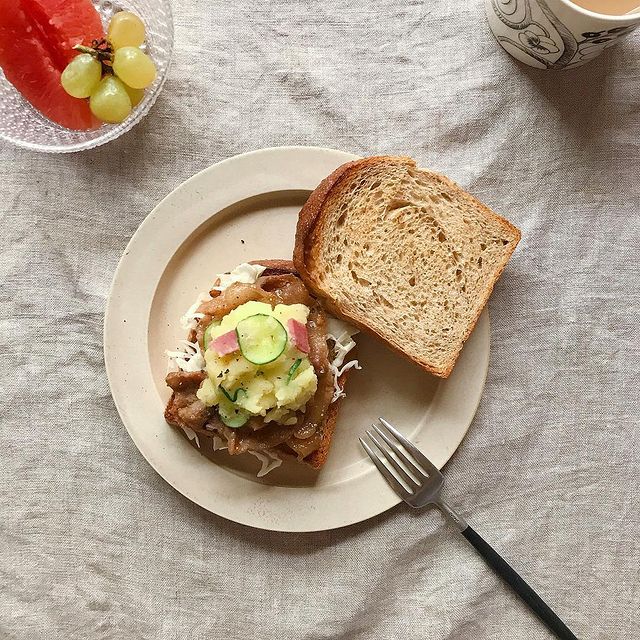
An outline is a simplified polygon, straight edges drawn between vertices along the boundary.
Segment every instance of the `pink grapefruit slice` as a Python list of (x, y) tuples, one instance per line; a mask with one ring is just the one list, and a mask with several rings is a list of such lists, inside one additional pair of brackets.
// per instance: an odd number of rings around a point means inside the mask
[(82, 130), (98, 127), (99, 123), (92, 115), (87, 101), (70, 97), (60, 85), (60, 76), (66, 65), (77, 53), (72, 47), (77, 44), (88, 44), (105, 36), (99, 15), (89, 0), (0, 0), (0, 65), (6, 77), (29, 102), (49, 119), (69, 129)]

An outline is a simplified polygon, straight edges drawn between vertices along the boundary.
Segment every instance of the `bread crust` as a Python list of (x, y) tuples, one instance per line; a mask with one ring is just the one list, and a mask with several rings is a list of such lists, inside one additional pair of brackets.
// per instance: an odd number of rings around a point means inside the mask
[[(329, 405), (327, 410), (326, 419), (323, 431), (321, 443), (318, 449), (302, 460), (315, 469), (320, 469), (325, 463), (327, 459), (331, 445), (337, 422), (339, 407), (343, 400), (339, 399)], [(342, 391), (345, 387), (348, 371), (345, 371), (338, 379), (338, 384)]]
[[(295, 267), (306, 286), (325, 308), (335, 315), (347, 321), (379, 339), (394, 351), (437, 377), (446, 378), (450, 375), (462, 349), (457, 351), (445, 367), (439, 368), (413, 357), (381, 335), (373, 328), (342, 310), (339, 301), (332, 297), (331, 293), (322, 289), (308, 268), (307, 257), (310, 246), (309, 240), (322, 216), (325, 204), (332, 192), (339, 190), (347, 176), (368, 166), (387, 163), (405, 164), (410, 168), (416, 168), (416, 162), (408, 157), (374, 156), (343, 164), (322, 181), (310, 195), (300, 212), (297, 226), (293, 259)], [(446, 176), (434, 172), (428, 171), (433, 180), (439, 181), (448, 192), (453, 193), (480, 210), (504, 229), (505, 233), (514, 238), (506, 248), (506, 258), (487, 288), (478, 311), (470, 323), (462, 339), (462, 346), (472, 333), (498, 279), (521, 238), (521, 233), (514, 225), (494, 212)]]

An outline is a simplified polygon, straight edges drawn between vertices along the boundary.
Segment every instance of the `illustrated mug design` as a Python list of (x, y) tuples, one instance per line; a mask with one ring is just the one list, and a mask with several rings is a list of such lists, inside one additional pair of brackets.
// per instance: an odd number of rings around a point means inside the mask
[(581, 8), (567, 0), (485, 0), (488, 20), (491, 28), (500, 45), (515, 58), (531, 66), (554, 70), (574, 68), (583, 64), (594, 58), (640, 24), (640, 12), (626, 15), (602, 15)]

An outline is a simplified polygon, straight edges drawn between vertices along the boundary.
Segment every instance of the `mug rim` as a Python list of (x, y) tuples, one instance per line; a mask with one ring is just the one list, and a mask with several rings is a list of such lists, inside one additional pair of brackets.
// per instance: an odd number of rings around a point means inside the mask
[(637, 10), (632, 13), (618, 15), (604, 14), (592, 11), (578, 5), (571, 0), (558, 0), (564, 5), (575, 10), (579, 13), (588, 17), (602, 19), (600, 20), (615, 22), (630, 19), (640, 18), (640, 5)]

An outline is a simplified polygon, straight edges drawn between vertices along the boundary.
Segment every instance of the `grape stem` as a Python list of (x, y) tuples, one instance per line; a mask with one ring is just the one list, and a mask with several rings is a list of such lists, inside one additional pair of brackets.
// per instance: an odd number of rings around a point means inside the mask
[(89, 47), (81, 44), (76, 45), (72, 48), (80, 52), (89, 54), (101, 63), (103, 75), (113, 73), (112, 65), (114, 56), (113, 53), (113, 48), (110, 42), (105, 39), (91, 41), (93, 46)]
[(98, 51), (94, 48), (78, 44), (72, 48), (83, 53), (87, 53), (98, 59), (107, 59), (111, 56), (102, 52)]

